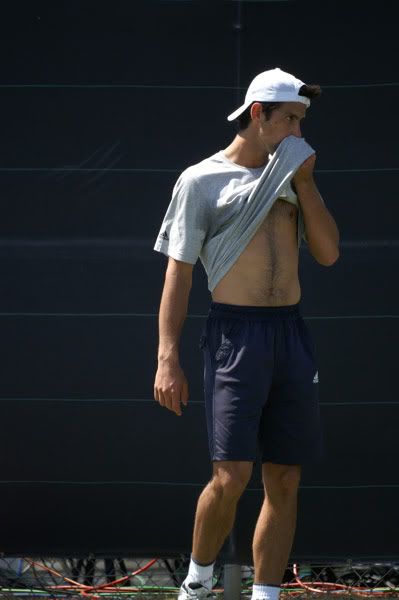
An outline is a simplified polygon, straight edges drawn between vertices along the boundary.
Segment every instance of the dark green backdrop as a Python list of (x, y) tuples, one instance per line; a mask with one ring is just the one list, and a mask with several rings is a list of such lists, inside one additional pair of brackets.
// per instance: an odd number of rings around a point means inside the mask
[[(158, 556), (189, 552), (196, 499), (210, 474), (202, 396), (202, 356), (197, 344), (210, 299), (202, 267), (198, 262), (182, 342), (182, 362), (190, 383), (190, 404), (180, 419), (160, 408), (152, 398), (157, 346), (157, 314), (167, 258), (152, 250), (176, 178), (183, 168), (228, 145), (235, 131), (225, 118), (242, 101), (247, 86), (256, 73), (277, 66), (323, 88), (323, 95), (309, 110), (303, 134), (317, 151), (317, 182), (327, 206), (336, 220), (341, 234), (341, 257), (331, 269), (317, 264), (303, 243), (300, 250), (301, 306), (317, 346), (320, 396), (328, 453), (322, 464), (304, 470), (300, 494), (300, 513), (293, 555), (296, 559), (393, 558), (397, 555), (399, 493), (397, 435), (399, 409), (397, 388), (399, 163), (397, 150), (399, 85), (396, 19), (387, 4), (364, 1), (284, 2), (104, 2), (92, 8), (77, 2), (57, 3), (50, 9), (34, 2), (3, 19), (1, 36), (0, 300), (1, 367), (0, 388), (0, 549), (7, 554), (66, 555), (88, 554)], [(233, 542), (222, 554), (230, 560), (250, 561), (250, 539), (261, 496), (258, 470), (241, 500)]]

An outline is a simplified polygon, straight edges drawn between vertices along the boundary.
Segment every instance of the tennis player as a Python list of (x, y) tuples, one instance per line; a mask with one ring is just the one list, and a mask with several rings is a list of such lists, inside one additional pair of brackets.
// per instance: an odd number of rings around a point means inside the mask
[(196, 511), (190, 566), (178, 596), (180, 600), (213, 598), (212, 585), (214, 561), (234, 523), (237, 503), (248, 483), (256, 460), (261, 461), (265, 496), (253, 536), (254, 582), (252, 600), (277, 600), (293, 542), (297, 515), (297, 494), (303, 464), (319, 460), (323, 455), (323, 439), (318, 400), (318, 370), (315, 345), (300, 311), (301, 291), (298, 272), (299, 248), (303, 238), (315, 260), (324, 267), (332, 266), (339, 258), (339, 231), (318, 190), (313, 174), (316, 159), (315, 150), (302, 138), (301, 126), (311, 102), (321, 93), (318, 85), (307, 85), (292, 75), (277, 68), (259, 73), (250, 84), (243, 104), (227, 118), (238, 122), (238, 132), (228, 147), (189, 167), (178, 178), (154, 248), (169, 256), (160, 306), (158, 366), (154, 386), (154, 398), (162, 406), (180, 416), (189, 399), (188, 384), (179, 362), (179, 340), (186, 315), (194, 265), (199, 256), (206, 272), (212, 299), (200, 341), (204, 359), (204, 389), (210, 456), (214, 473), (199, 497)]

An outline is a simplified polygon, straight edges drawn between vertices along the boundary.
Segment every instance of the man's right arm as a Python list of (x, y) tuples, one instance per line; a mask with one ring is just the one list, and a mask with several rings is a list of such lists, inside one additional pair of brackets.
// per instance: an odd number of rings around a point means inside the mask
[(154, 386), (154, 398), (163, 406), (181, 416), (181, 403), (187, 406), (188, 396), (188, 383), (183, 371), (180, 366), (179, 355), (179, 345), (182, 328), (187, 314), (189, 295), (192, 283), (193, 264), (175, 260), (169, 256), (168, 266), (166, 270), (164, 286), (160, 305), (159, 318), (159, 332), (158, 365)]

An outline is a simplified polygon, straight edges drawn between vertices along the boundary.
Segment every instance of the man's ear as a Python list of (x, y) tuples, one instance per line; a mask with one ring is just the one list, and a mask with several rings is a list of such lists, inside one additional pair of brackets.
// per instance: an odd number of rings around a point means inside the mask
[(254, 102), (251, 107), (250, 114), (251, 114), (251, 118), (252, 120), (256, 120), (260, 119), (261, 113), (262, 115), (263, 108), (262, 104), (259, 102)]

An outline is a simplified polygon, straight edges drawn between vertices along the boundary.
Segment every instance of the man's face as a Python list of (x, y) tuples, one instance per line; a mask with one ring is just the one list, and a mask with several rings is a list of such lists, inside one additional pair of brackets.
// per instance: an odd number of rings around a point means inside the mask
[(266, 114), (262, 113), (259, 124), (259, 135), (264, 143), (269, 152), (274, 152), (281, 141), (289, 135), (293, 135), (297, 137), (301, 137), (301, 122), (305, 117), (307, 108), (305, 104), (298, 102), (285, 102), (273, 110), (267, 121)]

